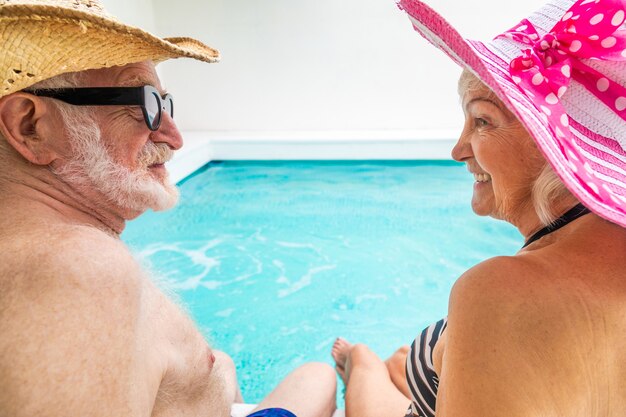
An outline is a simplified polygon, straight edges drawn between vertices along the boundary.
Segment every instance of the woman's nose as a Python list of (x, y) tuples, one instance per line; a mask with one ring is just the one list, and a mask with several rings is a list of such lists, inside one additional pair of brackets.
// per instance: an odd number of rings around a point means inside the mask
[(473, 155), (471, 144), (469, 139), (469, 135), (467, 134), (466, 129), (464, 129), (458, 139), (456, 143), (451, 152), (452, 158), (457, 161), (462, 162), (472, 157)]

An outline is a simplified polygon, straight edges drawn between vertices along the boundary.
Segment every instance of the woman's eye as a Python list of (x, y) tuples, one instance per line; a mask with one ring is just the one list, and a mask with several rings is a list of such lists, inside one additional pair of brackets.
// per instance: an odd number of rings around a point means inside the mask
[(489, 124), (485, 119), (481, 118), (475, 118), (474, 121), (476, 126), (479, 127), (484, 127), (489, 125)]

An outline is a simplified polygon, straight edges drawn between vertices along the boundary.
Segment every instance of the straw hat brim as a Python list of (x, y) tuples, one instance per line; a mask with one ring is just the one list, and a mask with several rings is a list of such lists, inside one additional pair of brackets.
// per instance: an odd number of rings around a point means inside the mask
[(210, 63), (219, 61), (220, 56), (218, 51), (192, 38), (181, 37), (161, 39), (139, 28), (124, 24), (111, 17), (74, 9), (65, 8), (43, 4), (39, 5), (5, 4), (0, 10), (0, 24), (3, 55), (0, 70), (2, 75), (0, 97), (13, 93), (45, 79), (64, 73), (117, 66), (150, 60), (156, 63), (173, 58), (187, 57)]
[[(462, 67), (470, 70), (487, 86), (493, 91), (508, 109), (512, 111), (533, 138), (541, 151), (556, 173), (571, 192), (586, 206), (600, 216), (626, 228), (626, 198), (612, 189), (611, 201), (600, 201), (590, 189), (590, 185), (577, 176), (552, 131), (542, 116), (542, 112), (534, 101), (520, 91), (509, 76), (507, 63), (491, 53), (485, 43), (467, 40), (439, 14), (420, 0), (400, 0), (399, 5), (409, 16), (416, 31), (432, 44), (445, 53), (455, 62)], [(572, 127), (572, 132), (577, 132), (579, 136), (590, 136), (595, 135), (583, 126)], [(602, 172), (590, 166), (595, 177), (602, 177)], [(605, 187), (611, 185), (600, 180), (594, 185)]]

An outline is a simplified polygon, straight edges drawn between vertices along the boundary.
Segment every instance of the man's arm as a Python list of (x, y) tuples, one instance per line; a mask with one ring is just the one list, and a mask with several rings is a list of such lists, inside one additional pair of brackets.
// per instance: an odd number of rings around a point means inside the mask
[(15, 416), (112, 416), (116, 415), (149, 416), (160, 378), (148, 375), (152, 371), (145, 365), (145, 341), (138, 324), (140, 319), (142, 287), (141, 271), (123, 245), (99, 232), (87, 229), (74, 231), (47, 242), (45, 249), (33, 249), (23, 270), (15, 272), (15, 277), (4, 277), (0, 306), (0, 415)]

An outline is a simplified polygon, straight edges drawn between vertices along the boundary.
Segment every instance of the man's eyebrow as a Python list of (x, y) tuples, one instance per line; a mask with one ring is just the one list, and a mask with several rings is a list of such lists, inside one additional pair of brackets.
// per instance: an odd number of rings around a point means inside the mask
[[(125, 87), (136, 87), (148, 85), (154, 86), (156, 88), (154, 81), (145, 77), (141, 76), (136, 76), (123, 80), (117, 82), (118, 86)], [(163, 95), (167, 94), (167, 89), (160, 89), (159, 92)]]

